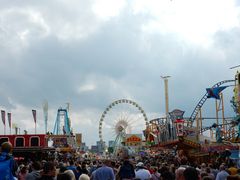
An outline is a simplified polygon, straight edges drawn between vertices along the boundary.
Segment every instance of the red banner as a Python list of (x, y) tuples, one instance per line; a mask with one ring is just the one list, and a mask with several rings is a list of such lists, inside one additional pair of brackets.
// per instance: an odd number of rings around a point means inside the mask
[(36, 110), (32, 110), (33, 117), (34, 119), (35, 124), (36, 122)]
[(12, 125), (11, 120), (11, 113), (7, 113), (9, 126), (10, 130), (12, 128), (11, 123)]
[(3, 110), (1, 110), (1, 115), (2, 121), (5, 127), (5, 111)]

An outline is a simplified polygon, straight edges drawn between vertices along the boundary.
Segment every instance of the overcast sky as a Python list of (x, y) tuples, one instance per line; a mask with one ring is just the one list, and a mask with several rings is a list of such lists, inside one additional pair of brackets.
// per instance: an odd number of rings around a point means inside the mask
[[(37, 133), (44, 133), (44, 125), (42, 105), (46, 99), (49, 105), (49, 131), (53, 131), (53, 127), (59, 107), (66, 108), (66, 103), (70, 103), (70, 117), (72, 121), (73, 131), (83, 133), (83, 140), (89, 145), (94, 144), (98, 139), (98, 125), (100, 117), (107, 106), (114, 101), (123, 98), (135, 101), (144, 109), (149, 119), (163, 116), (165, 111), (164, 98), (164, 84), (160, 76), (170, 75), (169, 84), (169, 96), (170, 110), (177, 108), (184, 110), (187, 117), (191, 114), (197, 103), (205, 93), (205, 88), (209, 87), (222, 80), (233, 79), (237, 69), (229, 70), (230, 67), (240, 64), (240, 2), (232, 0), (114, 0), (52, 0), (32, 1), (2, 0), (0, 8), (0, 108), (12, 113), (12, 119), (22, 130), (26, 129), (30, 133), (34, 133), (34, 126), (31, 109), (37, 109)], [(234, 116), (233, 110), (228, 103), (232, 96), (232, 87), (224, 91), (226, 106), (226, 116)], [(134, 108), (126, 106), (110, 110), (116, 116), (123, 108), (125, 114), (129, 109), (131, 116), (135, 113)], [(209, 111), (214, 105), (214, 101), (209, 98), (203, 116), (212, 115)], [(144, 128), (141, 118), (134, 126)], [(106, 119), (106, 123), (114, 122), (109, 115)], [(1, 124), (0, 133), (4, 132)]]

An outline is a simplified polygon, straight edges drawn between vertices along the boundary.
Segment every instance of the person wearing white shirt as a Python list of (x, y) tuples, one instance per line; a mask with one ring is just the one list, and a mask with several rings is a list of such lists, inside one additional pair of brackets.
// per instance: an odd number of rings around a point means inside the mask
[(144, 168), (144, 164), (141, 162), (140, 162), (135, 166), (137, 167), (135, 173), (136, 176), (135, 177), (136, 179), (145, 180), (150, 180), (152, 176), (151, 175), (149, 171), (150, 170), (148, 170)]

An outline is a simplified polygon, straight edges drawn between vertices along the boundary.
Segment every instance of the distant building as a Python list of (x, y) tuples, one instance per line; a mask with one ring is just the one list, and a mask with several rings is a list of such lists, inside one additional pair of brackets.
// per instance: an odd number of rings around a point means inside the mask
[(113, 153), (114, 151), (114, 142), (116, 141), (110, 140), (108, 143), (108, 153)]
[(97, 152), (99, 153), (103, 153), (105, 150), (106, 144), (103, 140), (103, 142), (99, 141), (97, 141)]
[(85, 142), (83, 142), (82, 144), (81, 142), (80, 151), (84, 151), (84, 152), (88, 151), (88, 145), (87, 147)]
[(94, 153), (98, 153), (98, 147), (96, 145), (92, 145), (91, 148), (91, 152)]

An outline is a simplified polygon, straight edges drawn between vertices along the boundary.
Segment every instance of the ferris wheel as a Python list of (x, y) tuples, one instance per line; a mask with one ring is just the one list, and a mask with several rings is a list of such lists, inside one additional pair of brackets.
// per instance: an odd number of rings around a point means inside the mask
[(135, 102), (131, 100), (125, 99), (121, 99), (113, 102), (108, 106), (107, 107), (102, 114), (102, 115), (99, 122), (99, 138), (102, 143), (105, 141), (110, 141), (114, 142), (112, 146), (116, 153), (117, 149), (121, 147), (124, 140), (126, 136), (126, 134), (143, 134), (143, 130), (148, 126), (148, 120), (145, 112), (141, 106), (140, 106)]

